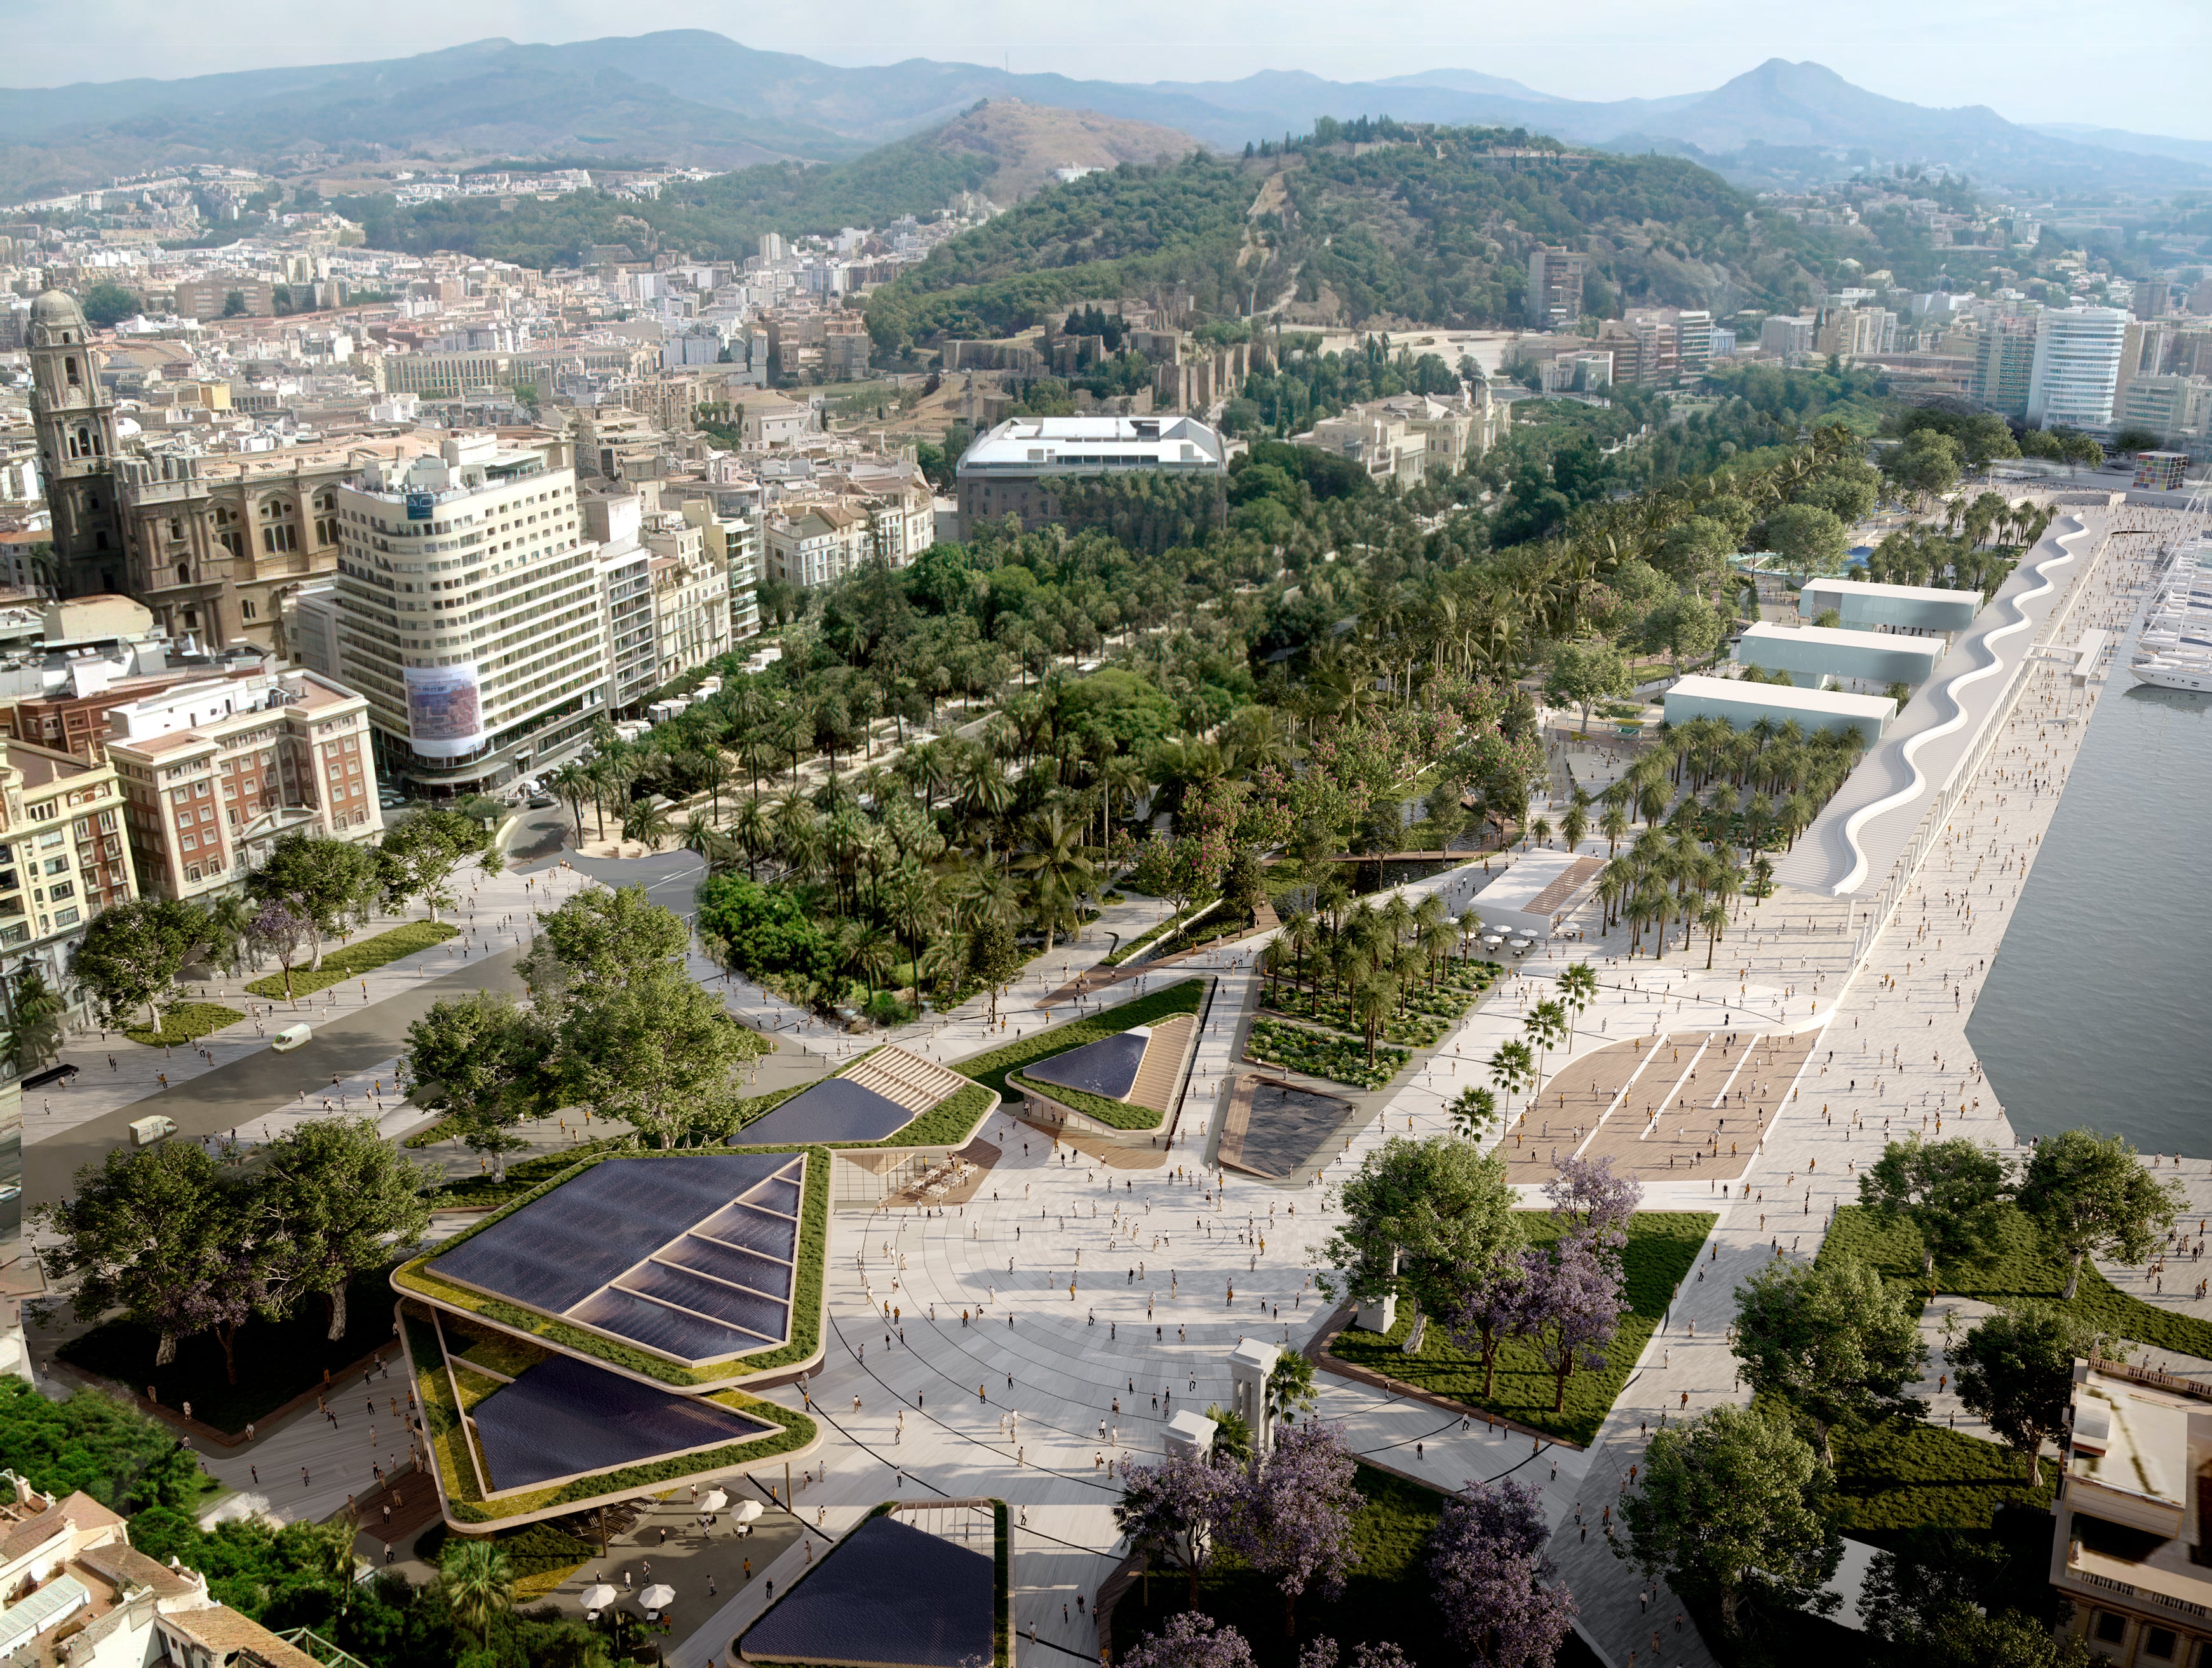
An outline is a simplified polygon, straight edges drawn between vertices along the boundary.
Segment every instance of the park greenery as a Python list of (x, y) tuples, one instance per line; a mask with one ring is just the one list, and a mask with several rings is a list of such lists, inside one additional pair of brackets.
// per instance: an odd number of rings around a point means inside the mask
[[(76, 1174), (71, 1197), (40, 1205), (33, 1218), (50, 1239), (37, 1253), (46, 1277), (67, 1289), (77, 1319), (125, 1326), (149, 1345), (143, 1360), (129, 1360), (132, 1389), (176, 1361), (179, 1342), (210, 1335), (222, 1350), (222, 1384), (201, 1402), (210, 1419), (220, 1422), (240, 1384), (238, 1339), (252, 1323), (283, 1324), (305, 1313), (332, 1345), (349, 1336), (349, 1292), (426, 1231), (428, 1175), (379, 1136), (374, 1120), (338, 1118), (309, 1121), (262, 1145), (246, 1163), (227, 1144), (221, 1157), (202, 1144), (177, 1141), (139, 1150), (118, 1148)], [(280, 1403), (313, 1365), (295, 1358), (259, 1362), (258, 1394), (271, 1393)], [(103, 1347), (100, 1371), (124, 1372)], [(142, 1346), (123, 1338), (121, 1361)]]
[[(283, 835), (246, 881), (243, 896), (233, 892), (200, 902), (151, 896), (107, 907), (92, 917), (71, 957), (70, 976), (107, 1026), (134, 1029), (141, 1041), (175, 1042), (236, 1020), (234, 1011), (215, 1007), (199, 1017), (210, 1022), (172, 1029), (167, 1017), (177, 981), (190, 965), (201, 965), (231, 974), (273, 959), (279, 971), (261, 994), (289, 997), (352, 977), (451, 934), (437, 930), (436, 911), (453, 904), (457, 873), (472, 861), (495, 872), (499, 858), (483, 825), (458, 812), (423, 809), (390, 825), (377, 847), (304, 834)], [(431, 922), (384, 935), (375, 949), (357, 945), (329, 977), (324, 977), (325, 941), (353, 932), (378, 908), (397, 914), (419, 904), (429, 910)]]
[(724, 1140), (744, 1123), (749, 1105), (733, 1074), (770, 1046), (690, 976), (690, 930), (679, 916), (649, 902), (641, 888), (581, 891), (541, 920), (534, 945), (520, 964), (525, 1000), (489, 990), (441, 1000), (410, 1027), (404, 1065), (419, 1100), (448, 1114), (445, 1131), (495, 1160), (524, 1144), (514, 1126), (570, 1106), (631, 1127), (638, 1138), (664, 1149)]

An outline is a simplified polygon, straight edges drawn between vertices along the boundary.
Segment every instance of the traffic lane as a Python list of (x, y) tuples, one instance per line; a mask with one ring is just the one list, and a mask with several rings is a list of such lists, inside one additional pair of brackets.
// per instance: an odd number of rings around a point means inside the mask
[(25, 1197), (37, 1203), (65, 1196), (77, 1168), (102, 1161), (108, 1150), (128, 1144), (130, 1124), (137, 1118), (161, 1113), (176, 1121), (178, 1140), (224, 1132), (307, 1093), (308, 1105), (319, 1107), (318, 1088), (375, 1067), (400, 1052), (408, 1028), (437, 1001), (487, 989), (520, 994), (523, 986), (515, 968), (523, 951), (515, 949), (476, 960), (363, 1009), (344, 1012), (319, 1026), (310, 1041), (287, 1053), (266, 1047), (26, 1148), (24, 1157)]

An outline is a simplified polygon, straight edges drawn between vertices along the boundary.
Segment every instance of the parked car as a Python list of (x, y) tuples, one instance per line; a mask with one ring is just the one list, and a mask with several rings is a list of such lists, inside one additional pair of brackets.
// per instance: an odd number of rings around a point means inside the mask
[(530, 796), (527, 801), (528, 807), (533, 809), (543, 809), (553, 807), (558, 802), (555, 796), (539, 792)]

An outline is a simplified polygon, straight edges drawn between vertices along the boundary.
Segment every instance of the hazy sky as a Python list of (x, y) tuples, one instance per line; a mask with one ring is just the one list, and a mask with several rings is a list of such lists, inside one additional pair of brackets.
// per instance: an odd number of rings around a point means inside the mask
[(2212, 61), (2212, 4), (2206, 0), (2138, 0), (2101, 14), (2062, 0), (1866, 0), (1844, 7), (1811, 7), (1762, 0), (1583, 0), (1557, 9), (1516, 0), (1406, 0), (1350, 6), (1310, 0), (836, 0), (785, 8), (673, 0), (623, 9), (620, 24), (599, 0), (381, 0), (369, 6), (304, 6), (296, 0), (0, 0), (1, 83), (25, 86), (398, 57), (487, 37), (557, 42), (681, 26), (714, 29), (747, 45), (854, 65), (923, 56), (1125, 81), (1231, 79), (1262, 69), (1306, 70), (1339, 80), (1378, 77), (1450, 66), (1502, 75), (1559, 95), (1600, 99), (1704, 90), (1771, 57), (1817, 60), (1871, 91), (1932, 106), (1986, 104), (2013, 120), (2080, 122), (2212, 139), (2212, 105), (2201, 90)]

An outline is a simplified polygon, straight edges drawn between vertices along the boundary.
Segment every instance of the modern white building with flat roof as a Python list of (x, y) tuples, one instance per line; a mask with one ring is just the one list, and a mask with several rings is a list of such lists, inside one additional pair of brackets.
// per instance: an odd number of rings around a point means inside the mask
[(1516, 856), (1504, 872), (1474, 897), (1469, 905), (1487, 929), (1547, 937), (1563, 923), (1565, 916), (1585, 898), (1606, 865), (1603, 857), (1539, 848)]
[(1845, 629), (1885, 628), (1948, 633), (1965, 630), (1984, 604), (1981, 594), (1975, 590), (1899, 585), (1824, 576), (1808, 581), (1800, 592), (1799, 615), (1809, 620), (1829, 610), (1836, 609)]
[(1750, 625), (1735, 645), (1732, 657), (1737, 664), (1788, 673), (1796, 679), (1828, 678), (1884, 685), (1899, 682), (1917, 686), (1929, 676), (1946, 649), (1942, 638), (1761, 621)]
[(1693, 674), (1682, 677), (1662, 696), (1666, 722), (1673, 727), (1705, 717), (1718, 717), (1739, 730), (1751, 728), (1762, 720), (1777, 726), (1794, 721), (1806, 733), (1856, 729), (1870, 746), (1879, 740), (1898, 703), (1889, 697), (1772, 685)]
[(1058, 518), (1051, 488), (1059, 481), (1141, 471), (1174, 475), (1225, 478), (1227, 464), (1224, 443), (1217, 430), (1191, 417), (1164, 414), (1140, 417), (1015, 417), (1002, 422), (975, 439), (957, 464), (960, 522), (963, 531), (982, 520), (1018, 514), (1026, 528), (1036, 528)]

